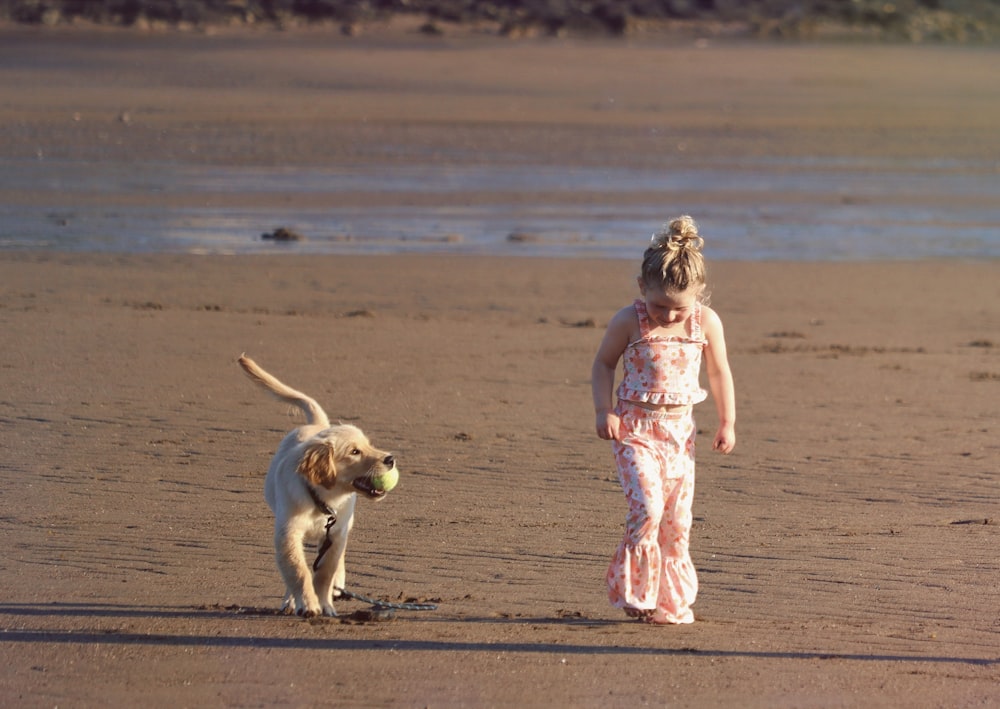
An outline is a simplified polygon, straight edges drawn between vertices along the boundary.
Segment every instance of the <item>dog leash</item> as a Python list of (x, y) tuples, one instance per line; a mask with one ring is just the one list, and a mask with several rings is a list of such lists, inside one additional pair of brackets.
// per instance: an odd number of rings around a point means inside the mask
[(308, 491), (314, 503), (320, 511), (327, 515), (327, 520), (325, 524), (325, 537), (318, 551), (317, 556), (313, 564), (313, 570), (317, 571), (323, 557), (332, 545), (330, 536), (330, 532), (337, 522), (337, 513), (325, 503), (311, 485), (306, 485)]
[[(344, 589), (335, 588), (335, 590), (345, 597), (371, 604), (374, 611), (385, 610), (410, 610), (415, 611), (436, 610), (438, 605), (430, 603), (396, 603), (369, 598)], [(313, 567), (314, 571), (318, 570), (323, 557), (332, 545), (330, 534), (331, 530), (337, 522), (337, 513), (325, 503), (311, 485), (307, 485), (307, 490), (319, 510), (328, 516), (325, 525), (325, 537), (319, 548)]]
[(375, 611), (390, 609), (399, 610), (424, 611), (436, 610), (438, 606), (432, 603), (420, 603), (406, 602), (398, 603), (385, 601), (374, 599), (343, 589), (336, 589), (342, 596), (367, 603), (372, 605)]

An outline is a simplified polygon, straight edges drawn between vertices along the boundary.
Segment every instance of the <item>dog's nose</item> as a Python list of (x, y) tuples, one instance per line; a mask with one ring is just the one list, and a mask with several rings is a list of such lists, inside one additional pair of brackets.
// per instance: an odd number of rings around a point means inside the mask
[(391, 468), (395, 466), (395, 460), (393, 455), (389, 454), (384, 458), (382, 462), (387, 466)]

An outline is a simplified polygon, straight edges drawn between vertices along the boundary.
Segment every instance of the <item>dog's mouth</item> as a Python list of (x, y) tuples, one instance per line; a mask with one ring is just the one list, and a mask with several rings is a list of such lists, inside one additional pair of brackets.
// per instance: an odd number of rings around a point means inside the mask
[(381, 465), (375, 465), (363, 475), (352, 481), (353, 488), (369, 498), (377, 500), (382, 498), (398, 484), (399, 478), (399, 472), (394, 463), (392, 456), (386, 456)]
[(355, 489), (368, 497), (372, 499), (380, 499), (386, 496), (387, 492), (384, 490), (378, 489), (374, 486), (370, 477), (366, 476), (355, 480), (354, 480), (352, 484)]

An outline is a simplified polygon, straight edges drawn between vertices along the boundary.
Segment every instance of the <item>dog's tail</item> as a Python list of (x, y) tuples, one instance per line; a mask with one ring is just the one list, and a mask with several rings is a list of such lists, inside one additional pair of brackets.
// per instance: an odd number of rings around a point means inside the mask
[(279, 398), (297, 406), (305, 413), (309, 425), (329, 426), (328, 416), (315, 400), (303, 393), (289, 387), (264, 370), (251, 359), (244, 354), (237, 361), (250, 378), (270, 391)]

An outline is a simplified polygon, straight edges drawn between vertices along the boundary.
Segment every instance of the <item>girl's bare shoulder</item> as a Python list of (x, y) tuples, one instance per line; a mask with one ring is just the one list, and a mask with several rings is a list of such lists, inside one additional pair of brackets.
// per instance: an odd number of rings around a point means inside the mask
[(639, 331), (639, 320), (634, 305), (629, 305), (622, 308), (614, 314), (609, 322), (608, 329), (630, 334), (629, 340), (634, 339), (631, 335)]
[(613, 354), (618, 357), (628, 344), (638, 338), (640, 329), (637, 315), (633, 306), (626, 306), (614, 314), (608, 323), (602, 344), (601, 350), (609, 357)]
[(638, 317), (634, 304), (630, 304), (618, 310), (612, 318), (611, 322), (619, 321), (634, 322), (638, 323)]
[(721, 319), (717, 312), (712, 308), (706, 305), (701, 305), (702, 315), (702, 321), (703, 327), (709, 325), (721, 327), (722, 323)]
[(702, 306), (701, 324), (702, 330), (706, 338), (710, 342), (724, 342), (724, 331), (722, 321), (717, 312), (708, 306)]

